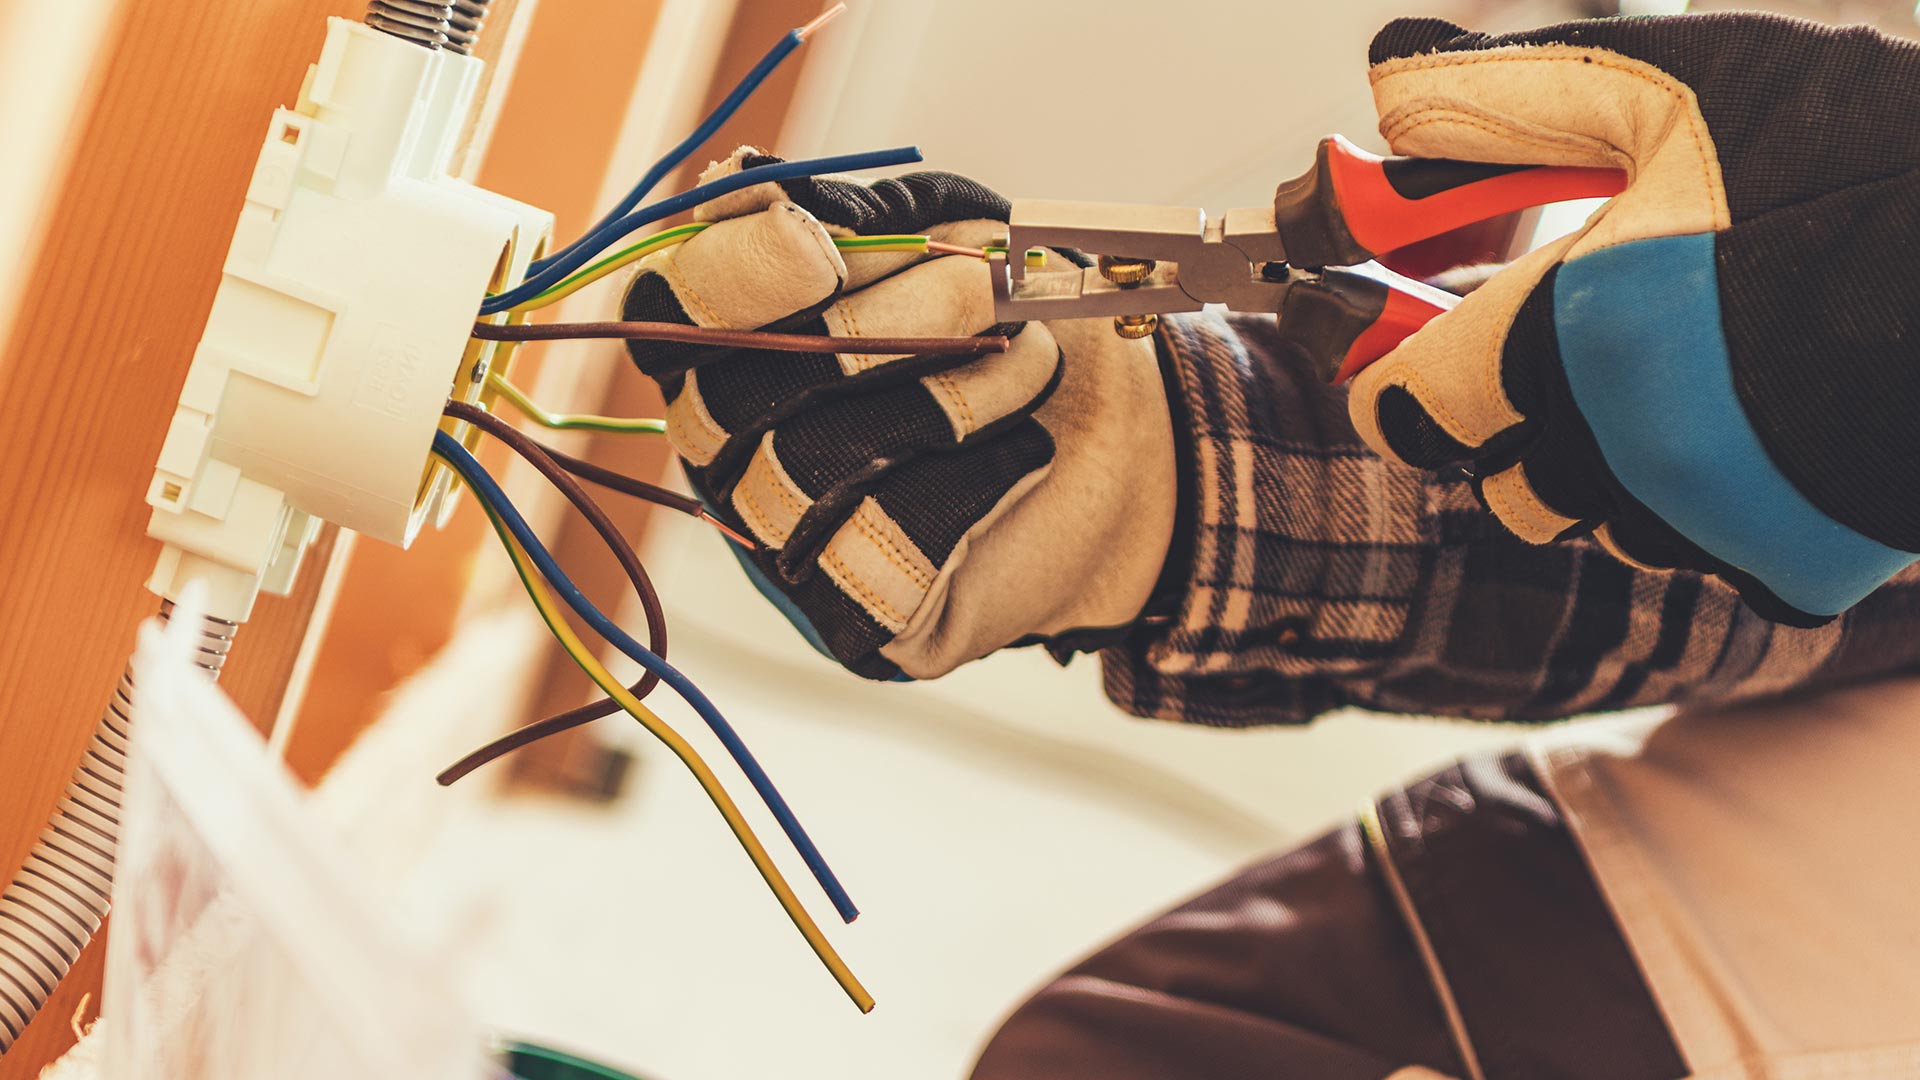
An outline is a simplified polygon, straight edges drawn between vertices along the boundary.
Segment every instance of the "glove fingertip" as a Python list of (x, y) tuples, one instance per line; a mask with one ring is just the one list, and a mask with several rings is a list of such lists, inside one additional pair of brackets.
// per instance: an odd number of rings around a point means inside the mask
[(741, 144), (725, 156), (709, 162), (699, 175), (698, 183), (704, 185), (760, 164), (780, 160), (770, 156), (763, 150), (749, 144)]
[(1374, 37), (1369, 49), (1369, 65), (1377, 65), (1388, 61), (1435, 51), (1460, 39), (1481, 36), (1471, 34), (1464, 28), (1445, 19), (1430, 17), (1408, 17), (1393, 20)]
[[(764, 210), (781, 201), (795, 201), (795, 193), (805, 191), (808, 179), (754, 184), (703, 203), (694, 209), (694, 219), (699, 222), (710, 223), (744, 216)], [(750, 145), (741, 145), (723, 159), (711, 162), (700, 175), (699, 182), (703, 185), (755, 168), (782, 163), (785, 159)]]
[(1373, 402), (1377, 431), (1395, 458), (1412, 467), (1431, 470), (1462, 464), (1472, 459), (1474, 450), (1457, 439), (1442, 426), (1412, 392), (1399, 384), (1384, 387)]

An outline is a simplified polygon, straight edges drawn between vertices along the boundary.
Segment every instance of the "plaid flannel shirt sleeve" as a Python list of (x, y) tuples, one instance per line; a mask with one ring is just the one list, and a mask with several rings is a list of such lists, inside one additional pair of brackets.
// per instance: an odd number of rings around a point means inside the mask
[(1586, 540), (1536, 547), (1513, 538), (1480, 506), (1468, 479), (1413, 470), (1375, 457), (1351, 429), (1343, 390), (1328, 387), (1278, 344), (1271, 317), (1227, 320), (1211, 313), (1167, 320), (1160, 342), (1187, 435), (1183, 484), (1184, 591), (1170, 620), (1140, 627), (1124, 645), (1102, 650), (1107, 694), (1135, 715), (1226, 726), (1305, 722), (1338, 707), (1526, 722), (1661, 703), (1725, 701), (1920, 669), (1920, 575), (1908, 572), (1829, 625), (1804, 631), (1768, 623), (1744, 607), (1730, 589), (1694, 574), (1635, 570)]

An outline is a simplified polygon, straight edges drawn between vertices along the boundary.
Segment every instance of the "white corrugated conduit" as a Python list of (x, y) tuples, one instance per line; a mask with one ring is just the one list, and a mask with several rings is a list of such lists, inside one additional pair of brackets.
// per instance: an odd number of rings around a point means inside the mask
[[(47, 1000), (98, 929), (108, 909), (118, 836), (127, 743), (133, 720), (132, 671), (123, 675), (93, 736), (46, 828), (0, 899), (0, 1055), (10, 1048)], [(235, 623), (207, 616), (202, 622), (196, 665), (217, 679), (238, 628)], [(170, 601), (162, 603), (160, 618), (170, 618), (174, 607)]]

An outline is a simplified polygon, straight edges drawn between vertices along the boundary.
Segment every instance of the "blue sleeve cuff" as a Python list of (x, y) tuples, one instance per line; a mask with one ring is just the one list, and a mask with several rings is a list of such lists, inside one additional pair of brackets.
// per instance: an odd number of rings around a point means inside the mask
[(1739, 401), (1722, 322), (1713, 233), (1651, 239), (1618, 245), (1571, 260), (1559, 269), (1552, 298), (1560, 355), (1573, 396), (1618, 482), (1650, 510), (1715, 558), (1751, 575), (1787, 604), (1814, 615), (1835, 615), (1846, 610), (1920, 556), (1883, 545), (1830, 518), (1803, 495), (1777, 468)]

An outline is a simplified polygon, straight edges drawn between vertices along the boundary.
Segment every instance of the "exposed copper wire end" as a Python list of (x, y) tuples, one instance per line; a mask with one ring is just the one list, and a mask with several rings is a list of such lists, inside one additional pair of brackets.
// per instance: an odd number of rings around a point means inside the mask
[(987, 258), (987, 253), (982, 249), (929, 240), (927, 244), (928, 253), (941, 254), (948, 254), (966, 256), (983, 260)]
[(798, 36), (803, 40), (840, 15), (846, 10), (846, 3), (838, 3), (827, 9), (810, 21), (797, 29)]
[(710, 524), (730, 539), (739, 544), (750, 551), (758, 551), (760, 546), (754, 539), (731, 527), (702, 508), (696, 515)]

